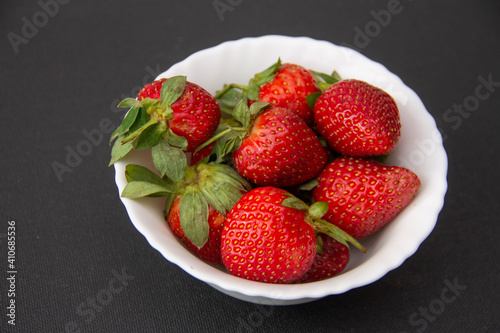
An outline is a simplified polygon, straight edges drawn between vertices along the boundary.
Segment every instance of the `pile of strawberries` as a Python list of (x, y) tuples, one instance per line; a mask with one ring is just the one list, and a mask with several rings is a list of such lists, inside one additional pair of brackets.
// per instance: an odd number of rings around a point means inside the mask
[(180, 75), (147, 84), (135, 98), (127, 98), (118, 105), (129, 109), (122, 123), (111, 136), (111, 141), (116, 140), (112, 148), (110, 166), (133, 150), (150, 149), (155, 171), (133, 164), (126, 165), (127, 184), (121, 195), (128, 198), (165, 197), (165, 218), (174, 233), (183, 244), (202, 260), (225, 268), (230, 273), (241, 278), (268, 283), (301, 283), (318, 281), (338, 275), (350, 261), (349, 243), (365, 253), (367, 249), (357, 240), (374, 234), (407, 206), (416, 194), (421, 184), (416, 174), (406, 168), (384, 165), (383, 160), (393, 149), (402, 135), (398, 108), (392, 97), (382, 90), (360, 80), (340, 78), (336, 72), (330, 75), (308, 70), (297, 64), (282, 63), (278, 61), (250, 79), (247, 85), (237, 83), (223, 84), (215, 96)]

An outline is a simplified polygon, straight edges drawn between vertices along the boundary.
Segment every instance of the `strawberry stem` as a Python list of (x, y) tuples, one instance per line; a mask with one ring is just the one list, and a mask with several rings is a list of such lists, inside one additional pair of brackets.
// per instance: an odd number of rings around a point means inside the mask
[(203, 143), (194, 150), (197, 151), (198, 151), (204, 148), (225, 135), (233, 131), (246, 131), (246, 128), (240, 127), (230, 127), (225, 130), (215, 135)]

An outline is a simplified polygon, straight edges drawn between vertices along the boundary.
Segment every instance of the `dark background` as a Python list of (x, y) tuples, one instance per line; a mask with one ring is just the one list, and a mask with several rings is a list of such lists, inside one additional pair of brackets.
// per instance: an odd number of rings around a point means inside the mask
[[(16, 221), (16, 327), (18, 332), (63, 332), (74, 325), (82, 332), (411, 332), (499, 332), (499, 221), (498, 158), (500, 83), (494, 83), (488, 97), (461, 113), (455, 112), (465, 103), (474, 102), (480, 78), (500, 82), (500, 3), (496, 1), (421, 1), (401, 0), (398, 13), (378, 24), (375, 18), (394, 1), (268, 1), (228, 0), (214, 1), (174, 0), (74, 1), (60, 0), (56, 11), (55, 0), (0, 2), (0, 181), (0, 332), (13, 331), (7, 320), (7, 221)], [(74, 149), (86, 139), (84, 132), (98, 129), (103, 118), (119, 124), (119, 115), (113, 107), (120, 98), (135, 94), (145, 79), (151, 78), (192, 53), (224, 41), (268, 34), (306, 36), (352, 47), (387, 67), (417, 92), (443, 132), (449, 160), (449, 187), (444, 208), (433, 232), (404, 264), (373, 284), (307, 304), (283, 307), (255, 305), (234, 299), (197, 280), (163, 258), (131, 224), (114, 184), (114, 169), (106, 166), (109, 160), (108, 134), (58, 179), (52, 163), (65, 164), (68, 146)], [(116, 273), (128, 275), (125, 286), (103, 305), (90, 306), (97, 297), (104, 297)], [(358, 36), (359, 32), (377, 25), (367, 40)], [(227, 11), (219, 14), (213, 3), (225, 4)], [(53, 4), (47, 8), (51, 15), (43, 14), (44, 4)]]

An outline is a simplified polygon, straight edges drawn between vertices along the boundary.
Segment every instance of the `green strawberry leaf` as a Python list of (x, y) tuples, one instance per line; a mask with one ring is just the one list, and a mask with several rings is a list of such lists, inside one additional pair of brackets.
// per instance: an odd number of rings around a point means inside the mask
[(311, 218), (314, 219), (318, 219), (325, 215), (328, 210), (328, 203), (326, 202), (315, 202), (314, 204), (309, 207), (308, 212)]
[(330, 75), (323, 73), (311, 70), (312, 75), (316, 78), (318, 87), (323, 92), (327, 89), (332, 85), (342, 80), (342, 79), (339, 74), (335, 71)]
[(154, 99), (147, 97), (140, 102), (142, 104), (143, 108), (148, 109), (157, 104), (159, 104), (159, 101), (156, 99)]
[(308, 181), (307, 182), (302, 184), (299, 188), (299, 190), (308, 191), (312, 190), (314, 187), (318, 186), (319, 182), (318, 182), (317, 178), (313, 178), (312, 180)]
[(171, 191), (171, 189), (161, 185), (144, 181), (132, 181), (126, 185), (124, 189), (120, 195), (125, 198), (135, 199), (144, 197), (149, 196), (164, 196), (168, 195)]
[(312, 225), (315, 230), (325, 234), (330, 237), (343, 244), (344, 246), (349, 247), (347, 241), (363, 252), (366, 253), (367, 249), (362, 245), (355, 239), (347, 233), (335, 225), (329, 222), (322, 219), (313, 219)]
[(188, 144), (188, 140), (184, 137), (174, 134), (170, 128), (165, 134), (164, 137), (167, 142), (172, 146), (185, 150), (187, 148)]
[(152, 147), (158, 144), (163, 135), (167, 131), (161, 123), (156, 123), (144, 129), (133, 143), (135, 149), (140, 150)]
[(162, 86), (160, 95), (161, 99), (160, 105), (165, 108), (169, 108), (175, 101), (181, 97), (186, 87), (186, 76), (174, 76), (165, 81)]
[(242, 192), (248, 192), (251, 188), (250, 184), (230, 166), (223, 164), (219, 164), (209, 163), (211, 164), (199, 165), (198, 168), (198, 174), (201, 180), (199, 184), (199, 188), (209, 205), (219, 212), (224, 215), (231, 210), (236, 203), (242, 196)]
[(144, 108), (140, 108), (137, 116), (133, 124), (132, 124), (128, 130), (129, 133), (133, 133), (139, 129), (147, 123), (149, 119), (149, 117), (145, 109)]
[(121, 143), (124, 138), (125, 138), (125, 134), (118, 137), (118, 138), (115, 142), (112, 148), (111, 153), (111, 159), (108, 166), (112, 165), (128, 154), (133, 148), (133, 146), (131, 142), (130, 142), (123, 144)]
[(256, 74), (252, 80), (257, 86), (263, 85), (264, 84), (270, 81), (274, 78), (275, 74), (278, 70), (281, 65), (281, 60), (279, 57), (278, 61), (263, 71)]
[(306, 101), (308, 105), (311, 110), (314, 110), (314, 107), (318, 98), (320, 97), (322, 93), (320, 92), (316, 92), (311, 94), (310, 93), (307, 97), (306, 95)]
[(172, 193), (174, 190), (174, 186), (171, 182), (166, 180), (162, 178), (152, 171), (147, 168), (146, 167), (134, 164), (128, 164), (125, 169), (125, 175), (127, 182), (142, 181), (151, 183), (159, 185), (165, 187), (170, 188)]
[(141, 134), (145, 129), (158, 123), (158, 120), (155, 118), (150, 118), (149, 121), (141, 126), (133, 132), (129, 131), (129, 135), (125, 137), (126, 138), (121, 141), (122, 143), (123, 144), (129, 142), (136, 139), (137, 137), (141, 135)]
[(249, 111), (253, 119), (254, 119), (271, 106), (271, 104), (270, 103), (260, 102), (255, 102), (250, 106)]
[[(315, 71), (311, 71), (312, 74), (318, 79), (322, 80), (327, 83), (333, 84), (339, 81), (340, 81), (337, 77), (323, 73)], [(335, 71), (334, 73), (336, 73)]]
[(259, 85), (254, 82), (251, 82), (249, 85), (247, 93), (245, 97), (252, 101), (254, 100), (258, 100), (259, 98), (259, 93), (260, 89)]
[(232, 115), (233, 111), (233, 110), (238, 103), (239, 101), (243, 99), (243, 94), (241, 90), (227, 85), (226, 86), (230, 88), (228, 89), (223, 93), (222, 92), (218, 100), (221, 111), (229, 115)]
[(209, 236), (209, 225), (208, 221), (209, 209), (206, 199), (197, 191), (189, 191), (183, 196), (180, 207), (180, 225), (185, 235), (193, 244), (199, 248), (203, 247), (207, 241)]
[(236, 150), (241, 146), (242, 140), (240, 137), (236, 136), (235, 137), (225, 143), (222, 149), (222, 156), (224, 156), (230, 154)]
[(200, 190), (206, 200), (211, 207), (220, 213), (224, 215), (228, 212), (227, 208), (230, 204), (229, 197), (224, 192), (219, 189), (221, 189), (221, 185), (224, 186), (224, 184), (212, 184), (210, 185), (200, 186)]
[(110, 141), (111, 142), (116, 138), (121, 135), (125, 133), (133, 124), (135, 122), (141, 108), (140, 106), (133, 106), (128, 112), (119, 127), (112, 133)]
[(161, 139), (157, 145), (153, 146), (152, 151), (152, 157), (154, 165), (162, 176), (166, 176), (170, 179), (175, 182), (179, 182), (183, 177), (185, 173), (187, 166), (187, 160), (185, 155), (183, 151), (178, 148), (173, 147), (167, 143), (165, 139)]
[(289, 198), (284, 199), (281, 205), (285, 207), (292, 208), (298, 210), (308, 210), (309, 207), (301, 200), (296, 197), (292, 196), (287, 197)]
[(233, 114), (234, 119), (241, 123), (245, 128), (249, 126), (251, 116), (250, 111), (248, 107), (246, 102), (244, 100), (240, 100), (234, 109)]
[(126, 108), (141, 107), (142, 105), (142, 103), (136, 99), (134, 98), (127, 98), (123, 100), (116, 106), (122, 108)]

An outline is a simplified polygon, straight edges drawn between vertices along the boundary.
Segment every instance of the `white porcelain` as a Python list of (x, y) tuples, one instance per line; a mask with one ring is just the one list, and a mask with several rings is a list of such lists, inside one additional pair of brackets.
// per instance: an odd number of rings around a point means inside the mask
[[(235, 277), (196, 258), (177, 241), (163, 217), (163, 199), (147, 199), (135, 200), (121, 198), (134, 225), (165, 258), (180, 267), (194, 277), (231, 296), (254, 303), (279, 305), (303, 303), (337, 294), (372, 283), (399, 266), (416, 251), (433, 229), (444, 203), (444, 198), (447, 188), (447, 157), (434, 119), (427, 111), (419, 97), (396, 76), (381, 65), (353, 50), (324, 41), (320, 41), (305, 37), (290, 37), (273, 35), (226, 42), (214, 47), (197, 52), (164, 72), (158, 77), (168, 77), (176, 75), (186, 75), (188, 80), (197, 83), (212, 93), (221, 88), (224, 83), (239, 83), (246, 84), (253, 74), (266, 68), (280, 57), (283, 62), (297, 63), (309, 69), (329, 73), (335, 70), (344, 78), (355, 78), (366, 81), (385, 90), (393, 96), (399, 106), (402, 123), (402, 136), (396, 148), (390, 156), (388, 163), (409, 168), (418, 174), (422, 182), (422, 187), (410, 205), (391, 222), (376, 234), (361, 241), (369, 250), (365, 255), (353, 247), (350, 263), (342, 274), (331, 279), (307, 284), (277, 285), (249, 281)], [(141, 164), (153, 168), (149, 152), (133, 152), (125, 159), (115, 164), (117, 188), (120, 194), (126, 184), (124, 169), (127, 163)]]

